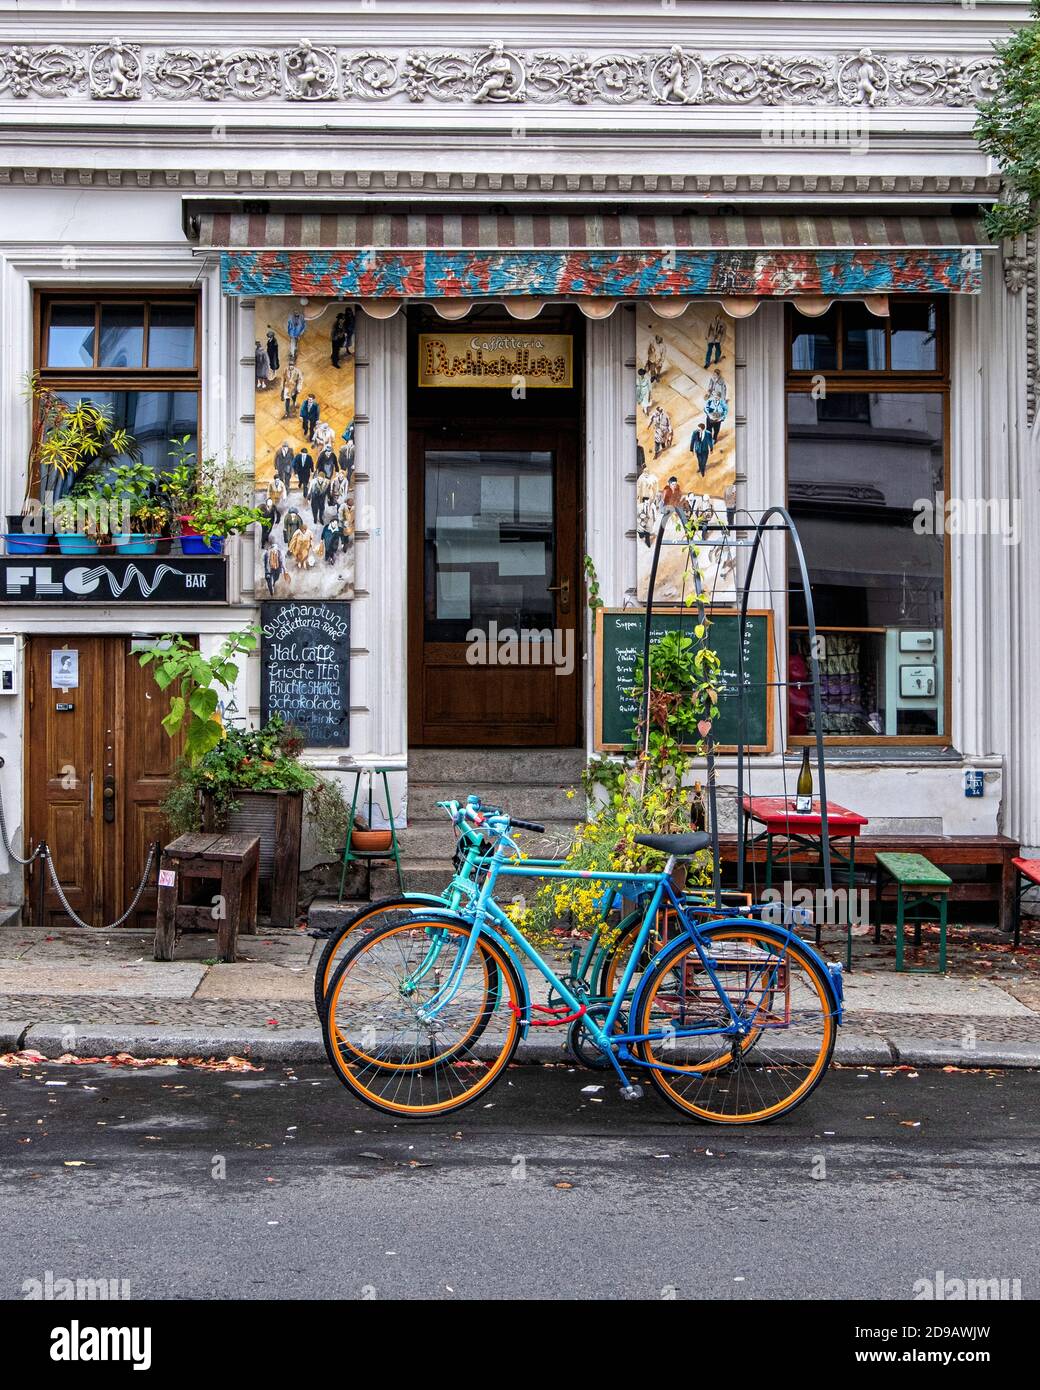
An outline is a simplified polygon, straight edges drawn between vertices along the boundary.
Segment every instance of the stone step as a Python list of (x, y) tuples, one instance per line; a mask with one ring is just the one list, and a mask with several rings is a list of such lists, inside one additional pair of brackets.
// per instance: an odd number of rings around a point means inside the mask
[[(444, 891), (451, 879), (452, 865), (441, 857), (427, 860), (415, 859), (402, 861), (402, 869), (406, 891), (438, 894)], [(397, 895), (400, 891), (394, 866), (373, 865), (372, 878), (372, 899)]]
[[(450, 822), (446, 818), (441, 821), (418, 822), (399, 832), (398, 840), (403, 865), (410, 860), (439, 860), (448, 867), (454, 852), (455, 838)], [(544, 857), (558, 855), (561, 846), (569, 845), (576, 821), (544, 820), (538, 823), (545, 825), (545, 834), (518, 831), (516, 841), (526, 852)]]
[(499, 806), (517, 817), (543, 823), (546, 819), (562, 821), (584, 817), (586, 796), (578, 785), (575, 796), (569, 798), (567, 792), (575, 789), (572, 783), (514, 784), (484, 780), (476, 783), (418, 782), (408, 779), (408, 821), (410, 826), (420, 822), (448, 822), (445, 812), (436, 806), (440, 800), (463, 800), (468, 794), (478, 794), (486, 804)]
[(409, 782), (443, 784), (467, 794), (471, 783), (490, 785), (522, 785), (545, 784), (577, 787), (587, 759), (583, 749), (479, 748), (457, 749), (435, 748), (409, 749)]

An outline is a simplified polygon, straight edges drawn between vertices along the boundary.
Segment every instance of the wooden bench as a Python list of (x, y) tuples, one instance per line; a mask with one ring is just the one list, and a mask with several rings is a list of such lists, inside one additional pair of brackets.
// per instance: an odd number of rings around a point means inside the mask
[(1023, 895), (1033, 886), (1040, 885), (1040, 859), (1027, 859), (1016, 856), (1012, 861), (1015, 872), (1015, 886), (1013, 920), (1013, 940), (1016, 947), (1020, 944), (1021, 922), (1021, 910)]
[(897, 890), (896, 947), (896, 970), (904, 971), (905, 924), (909, 920), (915, 924), (914, 943), (919, 949), (921, 942), (921, 924), (928, 912), (936, 912), (940, 930), (938, 971), (927, 967), (915, 967), (907, 973), (945, 973), (947, 950), (947, 908), (952, 879), (919, 853), (881, 851), (876, 855), (875, 874), (875, 944), (880, 943), (884, 875), (891, 878)]
[[(997, 903), (999, 928), (1013, 936), (1017, 877), (1014, 861), (1021, 851), (1019, 841), (1004, 835), (958, 836), (874, 833), (861, 835), (857, 841), (856, 857), (857, 867), (874, 868), (878, 852), (912, 852), (922, 854), (934, 865), (946, 870), (973, 865), (986, 871), (986, 875), (969, 881), (953, 878), (948, 894), (949, 901), (991, 901)], [(738, 853), (736, 835), (720, 836), (722, 862), (736, 863)], [(748, 855), (749, 860), (765, 865), (765, 849), (761, 847)], [(791, 863), (812, 863), (812, 856), (792, 851)], [(786, 849), (775, 857), (781, 871), (787, 860)]]
[[(212, 931), (217, 924), (218, 954), (222, 961), (235, 962), (238, 932), (251, 934), (256, 932), (259, 867), (259, 838), (253, 835), (203, 833), (182, 835), (163, 850), (160, 865), (154, 959), (172, 961), (178, 932), (190, 929)], [(206, 901), (192, 902), (191, 896), (205, 895)]]

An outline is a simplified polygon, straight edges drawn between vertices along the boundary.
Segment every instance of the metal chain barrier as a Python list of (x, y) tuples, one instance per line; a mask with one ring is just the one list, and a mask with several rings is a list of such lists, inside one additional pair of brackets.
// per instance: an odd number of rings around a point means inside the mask
[[(9, 858), (18, 865), (27, 866), (33, 863), (35, 859), (39, 857), (43, 848), (42, 844), (37, 846), (28, 858), (22, 858), (15, 853), (10, 843), (4, 812), (2, 789), (0, 787), (0, 839)], [(4, 765), (4, 759), (0, 758), (0, 770)]]
[[(44, 841), (38, 849), (48, 868), (53, 887), (65, 912), (78, 926), (93, 930), (92, 924), (84, 921), (73, 910), (64, 893), (54, 866), (54, 861)], [(148, 882), (155, 859), (156, 847), (154, 842), (150, 847), (142, 877), (129, 907), (120, 917), (96, 930), (109, 930), (119, 926), (133, 914)]]
[[(14, 852), (9, 839), (4, 811), (2, 789), (0, 789), (0, 839), (9, 858), (15, 863), (26, 868), (39, 858), (46, 863), (54, 890), (65, 912), (77, 926), (90, 930), (110, 930), (121, 925), (134, 913), (151, 875), (158, 846), (155, 841), (151, 844), (142, 876), (129, 907), (119, 918), (98, 928), (80, 918), (70, 905), (63, 890), (46, 841), (41, 841), (28, 858), (22, 858)], [(0, 757), (0, 770), (4, 765), (4, 760)]]

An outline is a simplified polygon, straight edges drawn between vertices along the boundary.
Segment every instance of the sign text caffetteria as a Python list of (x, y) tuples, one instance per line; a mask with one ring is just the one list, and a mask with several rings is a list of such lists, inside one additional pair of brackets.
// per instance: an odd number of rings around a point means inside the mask
[(130, 603), (227, 602), (226, 563), (222, 557), (67, 557), (49, 556), (36, 558), (0, 556), (0, 598), (7, 603)]
[(573, 383), (573, 336), (564, 334), (454, 333), (419, 334), (418, 384), (422, 387), (570, 388)]

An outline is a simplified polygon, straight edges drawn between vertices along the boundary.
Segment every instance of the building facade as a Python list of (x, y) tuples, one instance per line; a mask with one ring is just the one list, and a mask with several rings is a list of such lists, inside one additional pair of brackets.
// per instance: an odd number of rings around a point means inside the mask
[[(716, 528), (705, 580), (721, 610), (732, 603), (747, 561), (721, 527), (787, 505), (805, 545), (821, 632), (829, 794), (884, 829), (961, 834), (1005, 832), (1040, 846), (1038, 583), (1036, 241), (990, 246), (980, 222), (1001, 181), (971, 137), (975, 105), (993, 86), (992, 44), (1028, 17), (1026, 3), (608, 3), (312, 4), (296, 24), (272, 5), (139, 3), (0, 9), (0, 451), (4, 514), (20, 512), (32, 422), (20, 385), (31, 371), (58, 393), (107, 403), (158, 471), (168, 466), (169, 443), (247, 462), (271, 523), (208, 557), (6, 553), (2, 561), (0, 780), (9, 832), (23, 845), (46, 834), (80, 903), (107, 921), (123, 909), (155, 833), (169, 755), (133, 647), (172, 630), (213, 651), (228, 633), (262, 621), (265, 657), (248, 663), (224, 715), (254, 722), (280, 698), (303, 700), (318, 730), (307, 758), (328, 771), (385, 764), (401, 816), (417, 749), (609, 749), (610, 670), (585, 601), (588, 555), (607, 610), (633, 609), (646, 594), (648, 541), (668, 503), (682, 498)], [(752, 761), (755, 792), (792, 787), (802, 744), (816, 732), (799, 694), (807, 620), (783, 534), (767, 534), (752, 603), (767, 612), (762, 658), (777, 690)], [(552, 656), (523, 662), (507, 645), (514, 629), (552, 633)], [(663, 604), (680, 602), (691, 580), (671, 555), (656, 591)], [(311, 646), (294, 645), (286, 611), (261, 604), (309, 604)], [(21, 872), (0, 852), (8, 901), (21, 898)]]

